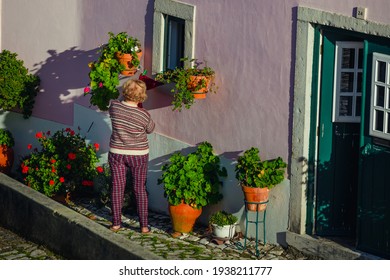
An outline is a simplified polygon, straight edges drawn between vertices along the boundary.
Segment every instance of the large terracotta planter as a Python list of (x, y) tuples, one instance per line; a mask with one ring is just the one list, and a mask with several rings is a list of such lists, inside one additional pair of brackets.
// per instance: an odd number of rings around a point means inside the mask
[(184, 203), (180, 204), (176, 206), (172, 205), (169, 205), (169, 211), (171, 218), (174, 232), (184, 233), (188, 233), (192, 231), (195, 223), (198, 217), (200, 216), (202, 212), (202, 208), (198, 209), (196, 209)]
[[(269, 189), (267, 188), (256, 188), (244, 186), (242, 186), (242, 189), (244, 193), (245, 200), (248, 202), (264, 202), (268, 201), (269, 195)], [(266, 208), (266, 204), (255, 204), (247, 203), (247, 210), (252, 211), (264, 211)]]
[[(192, 91), (195, 99), (202, 99), (206, 98), (206, 93), (208, 92), (210, 85), (212, 77), (208, 76), (190, 76), (190, 81), (188, 84), (188, 89)], [(201, 89), (195, 90), (195, 89), (198, 85), (202, 83), (202, 80), (205, 80), (205, 86), (200, 88)]]
[(12, 148), (5, 145), (0, 145), (0, 172), (4, 173), (8, 175), (10, 174), (13, 165), (14, 159), (14, 151)]
[[(119, 62), (120, 63), (125, 66), (125, 70), (122, 71), (121, 74), (127, 76), (133, 76), (136, 72), (137, 71), (136, 67), (133, 66), (132, 61), (133, 58), (131, 54), (127, 54), (117, 53), (116, 56)], [(141, 58), (143, 53), (141, 51), (137, 53), (137, 54), (139, 61)]]

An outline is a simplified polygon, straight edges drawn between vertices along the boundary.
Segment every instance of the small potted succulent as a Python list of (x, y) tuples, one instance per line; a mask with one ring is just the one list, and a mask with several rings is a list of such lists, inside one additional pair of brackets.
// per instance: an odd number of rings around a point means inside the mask
[(14, 140), (12, 133), (7, 129), (0, 128), (0, 172), (2, 172), (9, 175), (12, 168), (14, 160), (14, 154), (13, 147), (15, 143)]
[[(236, 178), (239, 181), (245, 196), (245, 200), (249, 202), (264, 202), (268, 201), (269, 191), (272, 188), (283, 181), (285, 177), (285, 171), (287, 164), (283, 161), (281, 157), (271, 160), (261, 160), (259, 154), (259, 148), (252, 147), (244, 152), (243, 155), (239, 156), (237, 160), (237, 164), (235, 168)], [(255, 211), (262, 211), (266, 209), (266, 204), (247, 204), (248, 210)]]
[(0, 109), (21, 111), (24, 118), (28, 119), (32, 114), (33, 106), (34, 108), (35, 99), (39, 91), (40, 80), (39, 76), (33, 74), (29, 74), (28, 69), (24, 66), (24, 62), (18, 59), (16, 53), (13, 53), (8, 50), (3, 50), (0, 54)]
[[(89, 75), (90, 81), (90, 85), (84, 88), (84, 95), (91, 95), (90, 100), (90, 104), (97, 106), (100, 110), (104, 111), (108, 110), (109, 103), (111, 99), (115, 99), (119, 97), (119, 91), (117, 87), (119, 84), (119, 74), (128, 75), (134, 75), (136, 69), (140, 64), (140, 58), (142, 54), (141, 47), (139, 40), (130, 36), (125, 32), (121, 32), (116, 35), (111, 32), (108, 32), (110, 37), (107, 44), (103, 45), (99, 51), (100, 55), (97, 61), (89, 63), (88, 65), (90, 69)], [(129, 56), (131, 57), (131, 61), (127, 61), (122, 64), (122, 59)]]
[(206, 65), (203, 67), (200, 66), (204, 63), (200, 62), (195, 59), (181, 58), (185, 65), (182, 67), (177, 67), (172, 70), (167, 70), (156, 75), (156, 80), (165, 83), (175, 83), (174, 87), (171, 91), (175, 94), (172, 102), (173, 110), (181, 111), (182, 107), (189, 109), (194, 103), (196, 99), (201, 99), (205, 98), (207, 93), (216, 93), (217, 89), (214, 82), (215, 72), (212, 68)]
[(230, 239), (234, 237), (235, 233), (235, 229), (238, 218), (232, 214), (222, 210), (221, 210), (212, 214), (209, 219), (209, 224), (211, 225), (213, 234), (216, 238), (223, 239)]
[(220, 158), (213, 153), (213, 148), (211, 144), (206, 141), (198, 145), (197, 150), (187, 155), (177, 152), (171, 156), (168, 163), (162, 166), (162, 176), (158, 180), (158, 184), (164, 184), (164, 195), (168, 200), (169, 206), (169, 210), (172, 220), (174, 231), (180, 233), (191, 232), (195, 222), (202, 212), (202, 207), (216, 203), (222, 199), (222, 195), (219, 190), (222, 185), (221, 178), (227, 176), (226, 168), (220, 166)]

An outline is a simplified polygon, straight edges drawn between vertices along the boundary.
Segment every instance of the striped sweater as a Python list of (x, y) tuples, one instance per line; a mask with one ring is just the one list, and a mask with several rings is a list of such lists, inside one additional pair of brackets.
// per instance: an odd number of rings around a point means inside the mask
[(137, 107), (133, 107), (117, 100), (112, 100), (109, 110), (112, 126), (112, 132), (110, 140), (110, 152), (118, 154), (135, 155), (143, 155), (149, 153), (149, 148), (147, 135), (153, 132), (155, 125), (149, 113), (145, 109)]

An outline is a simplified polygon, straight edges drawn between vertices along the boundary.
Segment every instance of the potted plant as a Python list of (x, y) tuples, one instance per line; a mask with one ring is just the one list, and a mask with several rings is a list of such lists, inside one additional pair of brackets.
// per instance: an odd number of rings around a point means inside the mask
[(212, 228), (213, 236), (214, 236), (219, 239), (230, 239), (234, 237), (235, 233), (235, 226), (238, 220), (238, 218), (232, 214), (222, 210), (214, 213), (210, 216), (209, 220), (209, 224), (210, 224)]
[[(246, 202), (268, 202), (269, 190), (284, 180), (285, 169), (287, 165), (282, 159), (281, 157), (271, 160), (261, 160), (259, 154), (259, 148), (252, 147), (244, 152), (243, 155), (239, 156), (237, 160), (237, 164), (235, 168), (236, 178), (240, 183), (245, 197)], [(265, 210), (267, 204), (251, 204), (247, 204), (247, 209), (251, 211), (261, 211)]]
[(99, 160), (96, 153), (99, 149), (99, 143), (92, 144), (87, 143), (84, 137), (69, 128), (56, 131), (52, 136), (50, 131), (46, 132), (36, 132), (35, 137), (39, 142), (41, 147), (34, 149), (32, 144), (28, 144), (27, 148), (33, 151), (22, 160), (20, 168), (23, 182), (28, 186), (44, 194), (49, 197), (53, 197), (57, 194), (65, 196), (71, 193), (85, 194), (92, 193), (93, 187), (93, 180), (98, 174), (104, 171), (101, 166), (96, 166)]
[(158, 180), (158, 184), (164, 184), (164, 195), (168, 200), (170, 213), (173, 225), (174, 232), (183, 233), (192, 231), (195, 222), (202, 212), (202, 207), (216, 203), (222, 199), (222, 195), (219, 190), (222, 185), (220, 178), (227, 176), (226, 168), (220, 166), (220, 158), (213, 154), (213, 148), (211, 144), (207, 142), (200, 143), (195, 151), (187, 155), (177, 152), (171, 156), (168, 163), (162, 166), (162, 176)]
[[(97, 106), (100, 110), (104, 111), (108, 110), (108, 106), (111, 99), (116, 99), (119, 95), (119, 91), (117, 87), (119, 84), (119, 74), (130, 75), (134, 75), (135, 72), (140, 63), (140, 58), (142, 54), (141, 47), (139, 40), (133, 37), (128, 36), (126, 32), (122, 32), (115, 35), (113, 33), (109, 32), (110, 37), (107, 44), (103, 45), (99, 51), (100, 55), (97, 61), (89, 63), (88, 65), (90, 69), (89, 75), (90, 81), (90, 85), (84, 88), (84, 95), (91, 94), (90, 101), (91, 104)], [(128, 61), (123, 64), (121, 59), (129, 56), (131, 57), (131, 61)]]
[[(171, 91), (175, 94), (172, 102), (173, 110), (181, 111), (184, 106), (187, 110), (194, 104), (195, 100), (205, 98), (208, 92), (216, 93), (216, 87), (214, 82), (215, 72), (212, 68), (206, 65), (201, 68), (202, 62), (197, 62), (197, 59), (192, 59), (188, 62), (188, 58), (181, 58), (185, 65), (182, 67), (177, 67), (174, 69), (165, 71), (156, 75), (156, 80), (165, 83), (175, 83), (174, 87)], [(192, 64), (193, 62), (193, 66), (189, 66)]]
[(2, 172), (9, 175), (12, 168), (14, 160), (14, 154), (13, 147), (15, 143), (14, 140), (12, 133), (9, 130), (1, 128), (0, 131), (0, 172)]
[(35, 98), (39, 92), (40, 78), (33, 74), (28, 74), (28, 69), (24, 66), (24, 62), (18, 59), (16, 53), (13, 53), (8, 50), (3, 50), (0, 54), (0, 108), (4, 110), (10, 110), (14, 109), (19, 110), (23, 113), (23, 117), (27, 119), (32, 115), (32, 111), (35, 102)]

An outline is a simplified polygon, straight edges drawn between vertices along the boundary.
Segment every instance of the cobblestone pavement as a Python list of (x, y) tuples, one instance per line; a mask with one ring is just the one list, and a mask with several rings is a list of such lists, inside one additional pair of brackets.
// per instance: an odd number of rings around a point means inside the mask
[(19, 236), (11, 231), (4, 228), (0, 227), (0, 260), (63, 260), (63, 258), (51, 252), (42, 246), (38, 245), (34, 243), (24, 239)]
[[(251, 260), (255, 259), (270, 260), (298, 260), (313, 259), (312, 257), (306, 256), (293, 248), (282, 248), (284, 247), (268, 244), (259, 244), (257, 247), (253, 240), (247, 240), (246, 248), (243, 250), (244, 239), (236, 237), (235, 239), (219, 244), (214, 242), (208, 229), (196, 224), (192, 234), (185, 234), (176, 238), (172, 237), (171, 221), (169, 216), (163, 214), (153, 213), (149, 213), (149, 223), (153, 232), (147, 235), (139, 233), (139, 227), (138, 218), (136, 215), (128, 214), (123, 215), (122, 220), (123, 230), (112, 234), (120, 234), (140, 244), (157, 255), (169, 260)], [(106, 206), (99, 208), (94, 206), (87, 201), (78, 201), (77, 205), (72, 203), (68, 206), (76, 211), (104, 226), (108, 228), (111, 224), (110, 208)], [(258, 249), (258, 254), (256, 254), (256, 246)]]

